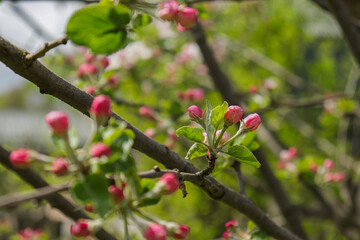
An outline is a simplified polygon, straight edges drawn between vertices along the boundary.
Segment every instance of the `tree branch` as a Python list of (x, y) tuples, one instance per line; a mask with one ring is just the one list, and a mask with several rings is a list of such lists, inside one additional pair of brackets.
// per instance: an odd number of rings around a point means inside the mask
[[(38, 61), (34, 61), (30, 66), (25, 64), (24, 56), (26, 52), (13, 45), (0, 36), (0, 60), (15, 72), (38, 86), (41, 92), (53, 95), (83, 113), (89, 115), (88, 111), (90, 108), (93, 98), (85, 92), (80, 90), (52, 72)], [(244, 214), (254, 221), (259, 227), (270, 235), (280, 240), (298, 240), (298, 237), (284, 228), (279, 226), (275, 223), (260, 209), (248, 198), (236, 193), (213, 178), (209, 176), (200, 181), (191, 181), (196, 185), (202, 188), (209, 196), (226, 204)], [(147, 137), (140, 131), (113, 112), (112, 116), (117, 119), (127, 123), (127, 128), (133, 131), (135, 135), (134, 148), (161, 163), (171, 169), (177, 168), (182, 172), (196, 173), (200, 170), (191, 163), (183, 159), (174, 152), (152, 139)]]
[(26, 59), (30, 61), (33, 61), (44, 56), (47, 52), (56, 47), (63, 44), (66, 44), (68, 40), (66, 39), (68, 38), (64, 37), (49, 43), (47, 42), (46, 42), (43, 47), (34, 53), (26, 56)]

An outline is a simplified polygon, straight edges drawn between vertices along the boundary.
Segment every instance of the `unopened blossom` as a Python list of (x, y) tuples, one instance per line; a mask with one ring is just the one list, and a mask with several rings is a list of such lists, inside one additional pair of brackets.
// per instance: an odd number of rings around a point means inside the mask
[(202, 118), (203, 114), (202, 110), (200, 109), (201, 108), (195, 105), (190, 106), (187, 110), (190, 118), (190, 119), (194, 121), (198, 121), (197, 120)]
[(245, 127), (249, 129), (249, 131), (253, 131), (256, 130), (261, 123), (261, 119), (259, 115), (255, 113), (253, 114), (251, 114), (247, 116), (244, 120)]
[(172, 236), (173, 238), (178, 239), (185, 239), (189, 236), (190, 230), (190, 228), (188, 226), (184, 225), (180, 224), (182, 225), (178, 225), (178, 227), (173, 231)]
[(179, 7), (179, 3), (176, 1), (172, 0), (170, 1), (166, 1), (162, 3), (161, 3), (157, 5), (161, 8), (160, 9), (158, 12), (158, 16), (162, 19), (167, 21), (171, 21), (175, 20), (176, 17), (178, 12)]
[(107, 156), (108, 158), (111, 154), (111, 150), (108, 146), (103, 143), (100, 142), (93, 145), (92, 146), (90, 150), (92, 156), (95, 157)]
[(9, 158), (11, 163), (13, 167), (19, 169), (23, 169), (29, 167), (31, 163), (31, 155), (29, 150), (27, 149), (16, 149), (11, 152)]
[(182, 27), (186, 29), (191, 28), (196, 22), (198, 15), (198, 10), (190, 7), (184, 7), (178, 11), (175, 21)]
[(112, 196), (115, 202), (120, 202), (125, 198), (124, 194), (124, 190), (123, 189), (116, 186), (116, 185), (112, 185), (108, 187), (108, 190), (109, 192)]
[(51, 170), (54, 174), (58, 176), (62, 176), (66, 174), (67, 174), (68, 170), (68, 166), (66, 158), (56, 158), (53, 162), (51, 168)]
[(72, 224), (70, 230), (71, 234), (75, 237), (86, 237), (92, 234), (89, 228), (89, 224), (88, 224), (87, 220), (81, 219), (76, 222), (77, 223)]
[(77, 76), (80, 77), (80, 78), (85, 76), (86, 75), (94, 75), (98, 73), (98, 68), (94, 65), (91, 63), (85, 63), (83, 64), (79, 67), (77, 72)]
[(237, 226), (238, 226), (238, 224), (237, 220), (233, 219), (234, 220), (231, 220), (225, 223), (225, 227), (229, 230)]
[(68, 116), (65, 112), (61, 111), (52, 111), (45, 116), (45, 120), (47, 123), (51, 128), (54, 134), (57, 135), (61, 136), (67, 133), (69, 126), (69, 120)]
[(156, 223), (151, 223), (146, 229), (144, 233), (144, 236), (146, 240), (166, 240), (167, 238), (167, 233), (165, 227), (161, 225)]
[(100, 96), (96, 96), (93, 101), (90, 110), (91, 114), (95, 116), (96, 120), (99, 122), (101, 122), (108, 119), (110, 117), (111, 113), (111, 102), (110, 98), (104, 95), (98, 95)]
[(324, 166), (324, 168), (329, 170), (334, 168), (334, 162), (330, 159), (325, 159), (323, 164)]
[(241, 107), (234, 105), (233, 106), (229, 106), (226, 111), (224, 115), (225, 122), (230, 125), (238, 123), (241, 119), (244, 113), (243, 109)]
[(160, 179), (158, 183), (164, 190), (166, 194), (171, 194), (177, 191), (177, 188), (178, 190), (180, 184), (178, 179), (174, 173), (165, 173)]
[(151, 120), (156, 120), (155, 114), (152, 108), (151, 108), (147, 106), (143, 106), (139, 108), (139, 113), (140, 115), (145, 117)]

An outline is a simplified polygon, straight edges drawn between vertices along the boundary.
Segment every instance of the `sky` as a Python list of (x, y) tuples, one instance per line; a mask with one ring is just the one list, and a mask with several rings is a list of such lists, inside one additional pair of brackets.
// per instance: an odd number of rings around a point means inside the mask
[[(30, 52), (32, 52), (42, 47), (43, 43), (47, 41), (52, 41), (64, 36), (66, 24), (71, 15), (74, 11), (82, 6), (82, 3), (74, 1), (57, 2), (51, 1), (23, 1), (15, 3), (7, 1), (0, 2), (0, 35), (14, 44)], [(20, 86), (26, 81), (15, 74), (2, 63), (0, 61), (0, 94), (1, 94)], [(28, 23), (32, 20), (39, 26), (40, 32), (44, 32), (41, 37)], [(21, 17), (22, 16), (29, 16), (30, 20)], [(66, 50), (64, 47), (58, 49)]]

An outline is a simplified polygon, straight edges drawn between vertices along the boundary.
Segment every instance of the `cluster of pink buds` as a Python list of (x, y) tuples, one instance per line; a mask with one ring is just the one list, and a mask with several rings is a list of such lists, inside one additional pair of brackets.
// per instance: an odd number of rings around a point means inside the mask
[(325, 159), (323, 165), (324, 168), (327, 172), (324, 177), (325, 182), (340, 182), (344, 181), (346, 176), (344, 172), (329, 172), (332, 171), (333, 170), (335, 166), (334, 162), (330, 159)]
[(225, 228), (226, 226), (227, 231), (226, 231), (222, 234), (222, 238), (226, 240), (230, 239), (232, 237), (232, 233), (230, 232), (235, 232), (235, 228), (239, 225), (237, 221), (238, 220), (232, 219), (234, 220), (231, 220), (225, 223)]
[(161, 8), (158, 12), (158, 16), (162, 19), (168, 21), (174, 21), (177, 23), (177, 27), (178, 31), (182, 32), (190, 28), (196, 23), (198, 15), (198, 11), (196, 9), (182, 5), (178, 5), (180, 4), (178, 2), (174, 0), (169, 0), (171, 1), (166, 1), (157, 5)]
[(107, 57), (97, 56), (90, 54), (89, 51), (86, 51), (85, 55), (84, 53), (84, 59), (85, 63), (82, 64), (78, 69), (77, 73), (78, 77), (82, 78), (88, 75), (96, 75), (99, 71), (99, 69), (105, 69), (109, 64), (109, 60)]
[(155, 114), (152, 108), (145, 106), (143, 106), (139, 108), (139, 114), (142, 116), (147, 118), (151, 120), (156, 120)]
[(187, 239), (187, 236), (188, 238), (190, 232), (190, 228), (188, 226), (180, 224), (173, 223), (169, 223), (164, 226), (157, 223), (151, 223), (146, 229), (144, 233), (144, 236), (146, 240), (166, 240), (167, 238), (167, 233), (171, 234), (171, 237), (175, 239)]
[(277, 168), (280, 169), (285, 169), (290, 171), (294, 171), (296, 168), (295, 163), (294, 165), (293, 161), (296, 157), (298, 154), (298, 149), (295, 147), (290, 147), (289, 149), (285, 150), (281, 150), (279, 154), (280, 161), (277, 162)]
[(181, 100), (187, 100), (198, 101), (202, 101), (204, 99), (205, 95), (204, 91), (200, 88), (191, 88), (193, 89), (188, 89), (184, 92), (178, 92), (178, 98)]
[(28, 240), (35, 239), (39, 238), (43, 236), (43, 231), (40, 229), (38, 229), (34, 230), (30, 228), (27, 228), (23, 230), (19, 230), (17, 234), (20, 239), (24, 240)]
[(111, 102), (110, 98), (104, 95), (98, 95), (100, 96), (96, 96), (93, 101), (90, 109), (90, 113), (95, 117), (96, 121), (100, 124), (106, 121), (107, 121), (111, 114)]

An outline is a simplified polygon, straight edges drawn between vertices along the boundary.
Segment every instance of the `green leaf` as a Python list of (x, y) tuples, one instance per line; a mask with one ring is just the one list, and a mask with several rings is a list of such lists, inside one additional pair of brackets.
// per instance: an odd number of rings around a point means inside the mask
[(132, 23), (134, 28), (139, 28), (147, 25), (151, 23), (152, 22), (152, 18), (149, 16), (144, 14), (140, 14), (136, 16)]
[(249, 150), (253, 152), (253, 151), (257, 150), (260, 146), (258, 142), (254, 141), (252, 142), (247, 146)]
[(213, 142), (213, 135), (212, 137), (213, 130), (211, 122), (211, 119), (210, 115), (212, 110), (212, 107), (208, 100), (206, 102), (205, 120), (206, 130), (207, 136), (209, 145), (212, 146)]
[(57, 149), (58, 148), (60, 150), (65, 150), (65, 143), (63, 139), (54, 134), (52, 134), (51, 137), (53, 142)]
[(176, 130), (176, 136), (183, 135), (187, 138), (193, 141), (198, 142), (203, 142), (205, 138), (203, 134), (203, 130), (201, 128), (186, 126), (185, 126)]
[(131, 130), (119, 128), (113, 128), (111, 127), (103, 133), (103, 141), (106, 145), (110, 146), (113, 152), (117, 152), (122, 154), (121, 156), (122, 158), (126, 159), (129, 154), (133, 144), (134, 140), (134, 134)]
[(215, 129), (215, 131), (219, 128), (220, 124), (224, 119), (224, 115), (228, 107), (228, 104), (225, 100), (223, 104), (218, 106), (213, 109), (212, 110), (210, 114), (211, 122)]
[(208, 148), (203, 145), (199, 143), (196, 143), (192, 145), (187, 154), (185, 158), (185, 159), (192, 160), (193, 158), (205, 156), (208, 151)]
[(249, 221), (247, 227), (247, 232), (251, 232), (254, 228), (256, 228), (257, 225), (252, 221)]
[(96, 174), (92, 174), (85, 177), (84, 181), (76, 183), (71, 189), (73, 194), (75, 198), (83, 202), (91, 202), (94, 206), (97, 211), (101, 216), (105, 216), (107, 212), (111, 209), (112, 205), (112, 200), (110, 195), (108, 191), (108, 184), (106, 180), (103, 176)]
[(265, 232), (261, 231), (258, 231), (254, 233), (251, 236), (251, 240), (272, 240), (272, 238), (268, 236)]
[(117, 5), (113, 6), (109, 5), (92, 5), (79, 10), (73, 14), (68, 23), (66, 31), (67, 37), (76, 44), (89, 47), (92, 52), (99, 54), (109, 54), (117, 51), (126, 45), (127, 35), (126, 25), (130, 22), (130, 17), (128, 8), (122, 5)]
[(258, 162), (256, 158), (250, 150), (246, 147), (242, 145), (234, 145), (229, 148), (227, 153), (231, 156), (235, 158), (235, 160), (248, 164), (254, 166), (258, 168), (261, 166), (259, 162)]
[(234, 140), (232, 145), (241, 145), (239, 144), (246, 146), (246, 147), (250, 146), (250, 145), (253, 141), (256, 135), (257, 130), (253, 131), (251, 131), (245, 134), (241, 135), (237, 138)]

